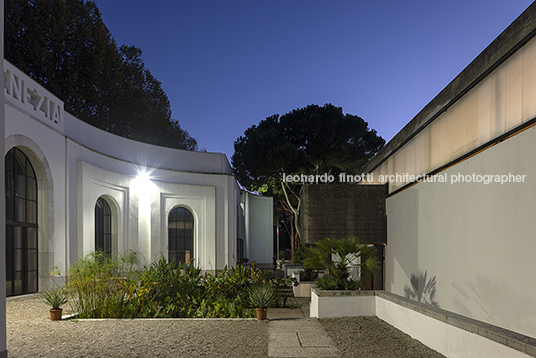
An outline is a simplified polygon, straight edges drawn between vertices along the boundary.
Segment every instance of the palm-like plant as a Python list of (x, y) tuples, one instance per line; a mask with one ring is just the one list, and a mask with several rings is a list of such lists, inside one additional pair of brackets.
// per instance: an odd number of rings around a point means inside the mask
[(267, 308), (271, 306), (276, 302), (277, 296), (275, 291), (270, 284), (260, 284), (252, 287), (249, 295), (250, 301), (253, 307), (258, 308)]
[(380, 261), (376, 258), (374, 247), (360, 242), (358, 238), (351, 238), (340, 240), (327, 238), (316, 243), (316, 247), (303, 248), (300, 253), (304, 268), (318, 270), (328, 270), (330, 275), (335, 279), (336, 286), (331, 289), (356, 289), (362, 286), (362, 282), (352, 283), (350, 277), (350, 270), (355, 267), (359, 267), (362, 272), (372, 274), (380, 268)]
[(66, 290), (62, 287), (51, 287), (49, 290), (41, 292), (41, 296), (44, 302), (51, 306), (53, 310), (60, 309), (61, 305), (65, 304), (68, 300)]

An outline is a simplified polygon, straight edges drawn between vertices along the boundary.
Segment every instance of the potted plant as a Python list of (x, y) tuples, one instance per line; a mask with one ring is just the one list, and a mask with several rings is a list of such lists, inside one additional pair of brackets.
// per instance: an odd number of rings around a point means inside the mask
[(41, 292), (41, 296), (44, 302), (51, 306), (50, 313), (50, 318), (52, 321), (61, 320), (62, 314), (62, 310), (61, 305), (65, 304), (68, 301), (66, 292), (65, 292), (64, 288), (60, 287), (51, 287), (50, 289), (45, 291)]
[(267, 316), (267, 308), (273, 305), (277, 297), (274, 289), (270, 285), (264, 284), (260, 284), (262, 285), (257, 285), (252, 288), (249, 296), (252, 306), (256, 308), (258, 320), (266, 320)]

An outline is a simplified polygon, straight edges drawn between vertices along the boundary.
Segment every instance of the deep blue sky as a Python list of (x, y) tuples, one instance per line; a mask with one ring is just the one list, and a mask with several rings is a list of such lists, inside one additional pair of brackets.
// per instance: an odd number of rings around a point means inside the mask
[(361, 116), (388, 141), (531, 4), (533, 0), (428, 0), (424, 1), (316, 0), (216, 0), (212, 1), (196, 0), (96, 0), (104, 21), (118, 44), (134, 45), (142, 50), (145, 65), (161, 83), (171, 102), (174, 117), (207, 151), (224, 153), (230, 158), (234, 151), (233, 143), (248, 127), (273, 114), (282, 114), (312, 104), (330, 103), (343, 108), (343, 112)]

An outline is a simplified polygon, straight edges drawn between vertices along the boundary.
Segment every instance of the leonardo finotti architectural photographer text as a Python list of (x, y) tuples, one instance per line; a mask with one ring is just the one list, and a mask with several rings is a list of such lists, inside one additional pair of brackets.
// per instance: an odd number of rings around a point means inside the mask
[(326, 173), (319, 175), (310, 175), (302, 174), (288, 175), (284, 173), (282, 177), (283, 182), (292, 183), (312, 183), (316, 184), (323, 183), (333, 183), (336, 179), (340, 183), (371, 183), (381, 184), (389, 182), (394, 183), (432, 182), (447, 183), (453, 184), (460, 183), (480, 183), (484, 184), (497, 183), (503, 184), (508, 183), (524, 183), (527, 175), (518, 175), (510, 173), (506, 174), (471, 174), (465, 175), (460, 173), (449, 175), (447, 172), (434, 175), (425, 175), (427, 174), (413, 175), (408, 173), (385, 175), (378, 175), (375, 181), (373, 173), (354, 175), (343, 173), (336, 176)]

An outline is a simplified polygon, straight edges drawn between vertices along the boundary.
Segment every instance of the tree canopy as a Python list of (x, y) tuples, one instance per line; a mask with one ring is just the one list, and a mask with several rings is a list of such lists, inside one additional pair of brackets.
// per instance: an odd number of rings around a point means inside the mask
[(379, 136), (374, 129), (369, 129), (367, 122), (357, 116), (343, 113), (342, 108), (326, 103), (323, 107), (312, 105), (292, 111), (281, 116), (276, 114), (247, 129), (244, 134), (235, 141), (232, 162), (234, 174), (237, 179), (247, 190), (260, 192), (275, 196), (282, 212), (285, 212), (293, 218), (294, 231), (291, 236), (293, 252), (299, 246), (299, 227), (297, 218), (300, 204), (299, 195), (301, 184), (282, 182), (283, 175), (321, 175), (325, 173), (335, 175), (341, 173), (356, 174), (369, 159), (385, 144), (385, 140)]
[(6, 0), (4, 6), (4, 57), (65, 102), (65, 109), (80, 119), (102, 129), (124, 137), (149, 143), (183, 149), (197, 150), (197, 142), (172, 117), (170, 102), (160, 83), (143, 64), (141, 49), (131, 46), (118, 46), (103, 21), (95, 2), (82, 0)]

